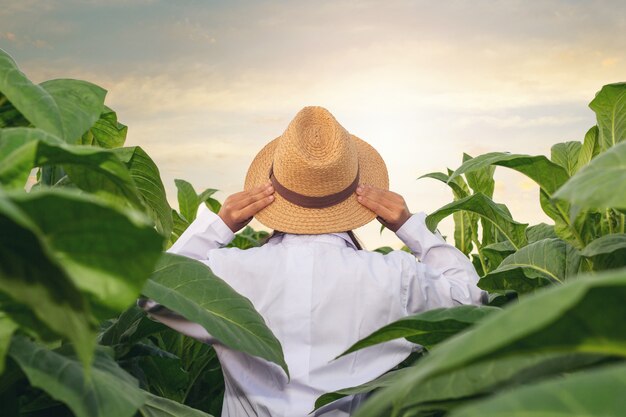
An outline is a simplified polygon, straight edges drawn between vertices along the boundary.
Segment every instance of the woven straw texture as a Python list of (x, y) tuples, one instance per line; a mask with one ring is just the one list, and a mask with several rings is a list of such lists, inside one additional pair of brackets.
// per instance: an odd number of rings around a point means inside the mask
[[(374, 148), (364, 141), (346, 131), (327, 110), (321, 107), (306, 107), (297, 114), (283, 134), (266, 145), (257, 155), (251, 164), (246, 177), (244, 190), (248, 190), (268, 182), (270, 169), (273, 163), (274, 174), (281, 184), (291, 190), (300, 194), (319, 197), (329, 195), (341, 191), (354, 181), (358, 168), (359, 174), (359, 184), (367, 184), (385, 189), (389, 187), (387, 168), (382, 158)], [(275, 191), (275, 201), (255, 215), (257, 220), (269, 228), (295, 234), (316, 234), (348, 231), (366, 224), (376, 217), (375, 213), (360, 204), (355, 193), (340, 203), (326, 208), (307, 208), (292, 204)]]

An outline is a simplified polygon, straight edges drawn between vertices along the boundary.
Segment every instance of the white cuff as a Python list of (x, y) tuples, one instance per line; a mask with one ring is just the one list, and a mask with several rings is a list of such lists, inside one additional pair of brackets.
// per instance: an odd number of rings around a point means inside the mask
[(235, 235), (219, 216), (204, 206), (204, 210), (200, 210), (197, 217), (168, 251), (195, 259), (202, 260), (206, 259), (209, 250), (219, 248), (228, 244), (234, 239)]
[(422, 257), (431, 247), (440, 245), (446, 243), (441, 236), (437, 234), (433, 234), (427, 227), (425, 223), (426, 214), (423, 211), (412, 215), (396, 232), (396, 234), (415, 256)]

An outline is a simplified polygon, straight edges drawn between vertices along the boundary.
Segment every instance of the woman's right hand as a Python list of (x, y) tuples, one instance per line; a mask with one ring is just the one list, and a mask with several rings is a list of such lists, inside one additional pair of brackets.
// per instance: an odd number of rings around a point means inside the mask
[(231, 230), (235, 233), (247, 225), (258, 212), (273, 202), (274, 198), (273, 194), (274, 190), (270, 182), (268, 182), (248, 191), (244, 191), (236, 193), (227, 197), (219, 211), (218, 215)]
[(412, 216), (403, 197), (397, 193), (368, 185), (359, 185), (356, 190), (357, 196), (357, 200), (366, 207), (376, 213), (378, 220), (387, 228), (395, 232)]

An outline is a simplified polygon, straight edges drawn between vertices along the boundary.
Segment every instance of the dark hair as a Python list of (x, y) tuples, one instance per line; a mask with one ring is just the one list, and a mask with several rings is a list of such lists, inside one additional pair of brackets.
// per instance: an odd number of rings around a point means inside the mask
[[(354, 231), (350, 230), (348, 231), (346, 231), (346, 232), (357, 249), (358, 250), (362, 250), (364, 249), (362, 244), (360, 240), (356, 235)], [(261, 242), (261, 246), (265, 244), (271, 239), (275, 236), (283, 235), (286, 233), (278, 230), (275, 230)]]

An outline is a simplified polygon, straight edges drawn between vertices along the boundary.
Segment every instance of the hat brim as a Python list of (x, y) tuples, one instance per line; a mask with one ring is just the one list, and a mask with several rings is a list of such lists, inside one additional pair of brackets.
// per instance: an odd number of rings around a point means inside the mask
[[(375, 218), (376, 214), (358, 202), (356, 193), (352, 193), (347, 199), (336, 205), (320, 209), (302, 207), (289, 202), (277, 193), (274, 193), (275, 199), (272, 203), (257, 213), (254, 217), (264, 225), (272, 229), (295, 234), (315, 234), (339, 232), (352, 230), (368, 223)], [(355, 136), (350, 135), (356, 144), (359, 162), (359, 183), (369, 185), (388, 190), (389, 184), (387, 168), (381, 156), (371, 145)], [(269, 181), (269, 171), (273, 161), (274, 152), (278, 142), (278, 138), (267, 144), (256, 156), (249, 168), (245, 181), (244, 190), (250, 190)]]

